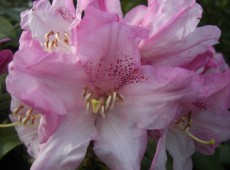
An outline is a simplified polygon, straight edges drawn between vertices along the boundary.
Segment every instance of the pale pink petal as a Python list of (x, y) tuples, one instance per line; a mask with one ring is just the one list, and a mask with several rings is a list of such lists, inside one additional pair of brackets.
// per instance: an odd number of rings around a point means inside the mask
[[(147, 44), (146, 48), (141, 49), (142, 55), (147, 61), (151, 61), (153, 65), (157, 65), (180, 66), (184, 66), (184, 65), (189, 63), (199, 54), (203, 53), (207, 50), (209, 46), (218, 43), (218, 40), (220, 36), (220, 31), (217, 27), (213, 26), (203, 26), (205, 27), (200, 27), (186, 37), (167, 45), (163, 45), (168, 43), (168, 40), (163, 40), (162, 41), (163, 36), (159, 36), (160, 39), (156, 38), (154, 44), (152, 43)], [(163, 42), (164, 43), (159, 45), (159, 42)], [(151, 44), (151, 49), (150, 47)], [(144, 57), (146, 56), (147, 58)]]
[(144, 17), (147, 11), (147, 7), (143, 5), (140, 5), (132, 9), (126, 14), (124, 18), (125, 22), (126, 22), (132, 25), (137, 25), (135, 26), (141, 25)]
[(170, 35), (175, 37), (173, 38), (184, 36), (193, 31), (196, 27), (198, 23), (201, 16), (202, 9), (199, 5), (195, 3), (195, 0), (177, 0), (175, 4), (175, 0), (149, 0), (148, 3), (148, 9), (143, 21), (142, 24), (144, 27), (148, 27), (150, 30), (150, 35), (152, 39), (155, 36), (160, 33), (161, 34), (172, 31), (170, 29), (174, 30), (173, 33), (177, 35)]
[(45, 144), (41, 144), (40, 151), (36, 159), (31, 168), (32, 170), (45, 169), (76, 169), (80, 164), (83, 159), (84, 159), (89, 142), (93, 139), (96, 133), (95, 125), (95, 118), (91, 115), (87, 115), (84, 110), (78, 110), (78, 112), (70, 112), (67, 116), (63, 116), (62, 122), (58, 128)]
[(55, 132), (56, 128), (59, 127), (59, 126), (61, 122), (62, 124), (61, 119), (58, 115), (54, 114), (51, 112), (49, 113), (44, 113), (46, 114), (41, 113), (42, 115), (40, 119), (39, 128), (38, 126), (39, 143), (41, 144), (47, 142), (47, 141), (51, 135)]
[(95, 138), (94, 150), (96, 154), (110, 169), (115, 170), (127, 169), (131, 170), (140, 170), (140, 163), (144, 154), (146, 148), (147, 140), (147, 135), (146, 131), (140, 129), (134, 124), (130, 122), (123, 120), (122, 117), (118, 117), (116, 112), (110, 112), (105, 119), (99, 118), (96, 125), (98, 131), (98, 135), (96, 139)]
[(28, 31), (23, 31), (20, 37), (19, 44), (20, 44), (19, 49), (20, 50), (24, 48), (32, 47), (40, 49), (42, 49), (40, 45), (39, 41), (36, 40), (32, 38), (32, 36), (30, 32)]
[(15, 55), (14, 60), (10, 68), (10, 73), (7, 79), (7, 88), (10, 93), (18, 98), (25, 103), (38, 110), (45, 114), (46, 113), (66, 114), (71, 110), (76, 110), (77, 107), (81, 106), (84, 101), (82, 98), (82, 92), (87, 85), (88, 77), (84, 73), (78, 60), (76, 56), (72, 55), (63, 54), (55, 52), (51, 53), (47, 53), (38, 49), (32, 48), (27, 48), (17, 52)]
[(226, 71), (229, 67), (227, 63), (224, 58), (224, 56), (220, 53), (215, 53), (214, 56), (214, 60), (217, 65), (216, 71), (214, 72), (222, 72)]
[[(222, 73), (218, 73), (208, 74), (203, 76), (205, 81), (205, 90), (201, 91), (203, 92), (201, 95), (206, 97), (207, 99), (207, 105), (209, 106), (210, 110), (214, 111), (215, 113), (222, 114), (227, 114), (227, 110), (230, 106), (230, 91), (229, 87), (230, 83), (230, 71), (229, 69)], [(215, 102), (218, 101), (218, 103)]]
[[(90, 31), (86, 36), (86, 29), (91, 25), (90, 21), (94, 19), (93, 17), (89, 18), (86, 15), (82, 22), (79, 26), (79, 42), (78, 51), (79, 57), (84, 66), (85, 69), (90, 78), (90, 81), (94, 86), (104, 90), (104, 91), (108, 90), (117, 89), (124, 85), (125, 80), (140, 64), (140, 59), (139, 52), (137, 46), (140, 40), (147, 36), (147, 30), (139, 27), (135, 27), (122, 24), (115, 22), (110, 23)], [(88, 21), (84, 23), (84, 19)], [(81, 34), (85, 34), (84, 38)]]
[(209, 145), (205, 145), (201, 143), (197, 142), (195, 143), (196, 145), (196, 149), (200, 152), (207, 155), (214, 154), (215, 150), (215, 149), (220, 143), (229, 139), (230, 137), (230, 130), (229, 132), (230, 126), (230, 113), (222, 115), (211, 111), (212, 110), (206, 110), (208, 111), (203, 111), (198, 114), (194, 116), (193, 121), (195, 123), (193, 123), (191, 131), (194, 135), (203, 140), (209, 141), (209, 140), (213, 139), (215, 140), (215, 144)]
[[(38, 128), (37, 126), (27, 127), (21, 125), (15, 126), (15, 128), (22, 143), (27, 147), (27, 151), (31, 157), (36, 158), (38, 154), (40, 149), (39, 148), (39, 141), (38, 132)], [(14, 97), (12, 97), (11, 106), (11, 110), (12, 110), (16, 108), (20, 105), (22, 104), (19, 100)], [(18, 121), (17, 117), (16, 117), (11, 114), (9, 116), (12, 122), (16, 122)], [(24, 109), (20, 112), (25, 112), (28, 110)], [(38, 120), (37, 124), (39, 122)]]
[(80, 17), (82, 12), (89, 6), (91, 5), (98, 9), (109, 13), (113, 13), (117, 14), (121, 19), (122, 17), (122, 12), (120, 2), (119, 0), (78, 0), (77, 5), (77, 16), (79, 16)]
[(79, 25), (77, 23), (76, 28), (73, 29), (73, 32), (75, 32), (72, 37), (73, 39), (72, 41), (77, 47), (79, 44), (78, 40), (80, 42), (86, 38), (84, 37), (86, 37), (97, 29), (108, 24), (118, 21), (118, 17), (114, 14), (109, 14), (105, 12), (99, 10), (91, 6), (85, 10), (85, 15), (83, 19), (81, 21)]
[(167, 130), (165, 133), (164, 131), (162, 136), (157, 143), (157, 146), (153, 161), (152, 162), (150, 169), (151, 170), (166, 170), (167, 155), (166, 152), (166, 143), (165, 139), (166, 141)]
[(147, 77), (147, 81), (134, 80), (135, 83), (127, 85), (118, 92), (124, 96), (124, 102), (114, 109), (119, 109), (118, 111), (125, 110), (122, 116), (125, 117), (138, 125), (138, 127), (149, 129), (162, 129), (167, 127), (178, 113), (180, 113), (181, 109), (186, 105), (186, 101), (191, 102), (196, 99), (203, 82), (195, 73), (183, 69), (177, 68), (163, 67), (154, 69), (150, 68), (148, 69), (144, 67), (142, 71), (143, 77)]
[(205, 70), (206, 68), (205, 67), (208, 62), (209, 62), (212, 57), (212, 52), (208, 50), (207, 51), (203, 53), (198, 55), (189, 63), (184, 66), (184, 68), (186, 68), (195, 72), (199, 74), (202, 74)]
[(74, 5), (73, 0), (53, 0), (52, 4), (54, 8), (59, 8), (61, 6), (62, 7), (66, 7), (66, 9), (70, 10), (72, 14), (72, 16), (75, 16), (76, 11)]
[(166, 138), (166, 145), (167, 149), (173, 158), (173, 169), (176, 170), (192, 170), (192, 161), (191, 157), (195, 150), (195, 146), (194, 143), (190, 137), (188, 136), (183, 132), (178, 132), (171, 130), (169, 131), (168, 132)]

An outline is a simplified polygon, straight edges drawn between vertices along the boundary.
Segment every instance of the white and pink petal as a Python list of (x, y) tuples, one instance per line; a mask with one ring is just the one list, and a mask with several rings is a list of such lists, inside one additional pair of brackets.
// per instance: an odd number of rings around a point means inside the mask
[(126, 169), (139, 170), (141, 161), (145, 151), (147, 142), (147, 132), (139, 128), (132, 122), (126, 121), (115, 112), (112, 112), (107, 115), (105, 119), (101, 118), (97, 119), (96, 125), (98, 133), (94, 145), (94, 150), (96, 154), (110, 169), (117, 170)]

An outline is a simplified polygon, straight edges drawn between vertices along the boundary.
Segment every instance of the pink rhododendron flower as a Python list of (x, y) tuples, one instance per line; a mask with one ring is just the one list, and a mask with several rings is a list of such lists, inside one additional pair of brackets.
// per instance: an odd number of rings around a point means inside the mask
[(150, 31), (148, 38), (142, 41), (140, 45), (141, 56), (143, 63), (146, 63), (154, 65), (159, 65), (180, 66), (190, 62), (198, 55), (206, 51), (208, 46), (212, 45), (217, 43), (220, 35), (220, 31), (217, 27), (213, 26), (209, 26), (197, 27), (198, 24), (201, 17), (202, 9), (194, 0), (148, 0), (148, 7), (141, 5), (136, 7), (130, 11), (125, 15), (124, 20), (132, 25), (136, 25), (144, 27), (149, 29)]
[[(81, 22), (74, 27), (73, 34), (69, 40), (76, 42), (76, 53), (68, 53), (63, 47), (51, 48), (47, 49), (46, 42), (40, 44), (40, 48), (29, 43), (29, 47), (20, 49), (15, 55), (14, 59), (10, 66), (10, 73), (7, 79), (7, 90), (20, 101), (12, 113), (21, 118), (18, 123), (26, 125), (30, 122), (34, 125), (33, 118), (40, 119), (38, 130), (31, 129), (30, 136), (25, 137), (24, 129), (17, 129), (19, 134), (23, 137), (22, 141), (28, 146), (35, 142), (35, 147), (32, 147), (31, 155), (37, 157), (31, 169), (75, 169), (83, 159), (90, 141), (94, 140), (94, 150), (98, 157), (112, 169), (140, 169), (140, 163), (146, 148), (148, 129), (162, 129), (168, 126), (185, 102), (192, 102), (197, 96), (202, 82), (195, 73), (181, 68), (162, 67), (156, 68), (146, 65), (141, 65), (138, 46), (140, 41), (148, 36), (148, 29), (129, 25), (120, 22), (117, 14), (99, 10), (90, 4), (85, 10), (85, 15)], [(23, 114), (22, 109), (28, 109), (27, 114)], [(35, 139), (34, 134), (39, 141), (39, 147)], [(69, 46), (74, 43), (70, 42)]]
[[(76, 10), (71, 0), (54, 0), (52, 4), (47, 0), (34, 1), (32, 9), (22, 13), (21, 25), (24, 30), (20, 39), (20, 47), (9, 67), (9, 75), (7, 79), (7, 88), (13, 98), (11, 107), (13, 112), (10, 116), (13, 125), (20, 125), (16, 129), (22, 142), (27, 146), (29, 154), (36, 159), (30, 169), (74, 169), (79, 166), (84, 158), (90, 141), (94, 142), (94, 152), (109, 168), (114, 170), (127, 169), (138, 170), (146, 148), (147, 140), (147, 132), (151, 129), (151, 135), (158, 138), (157, 151), (150, 169), (164, 169), (166, 160), (166, 148), (174, 158), (174, 169), (191, 169), (191, 155), (195, 150), (208, 154), (212, 153), (217, 145), (229, 138), (229, 114), (227, 110), (229, 106), (229, 72), (220, 55), (216, 54), (210, 46), (217, 43), (220, 33), (219, 29), (213, 26), (197, 27), (202, 11), (201, 7), (192, 0), (148, 0), (148, 6), (139, 6), (133, 9), (123, 18), (119, 0), (78, 0)], [(222, 84), (217, 83), (221, 80)]]
[[(161, 170), (165, 169), (166, 159), (167, 161), (166, 148), (173, 157), (173, 166), (175, 170), (192, 169), (192, 164), (191, 155), (196, 151), (200, 152), (204, 154), (213, 154), (215, 147), (219, 145), (223, 141), (227, 141), (230, 137), (230, 115), (228, 110), (230, 107), (230, 92), (229, 88), (230, 82), (230, 70), (224, 73), (209, 74), (204, 76), (205, 82), (205, 86), (203, 92), (198, 99), (191, 103), (186, 105), (186, 106), (174, 120), (169, 128), (161, 130), (156, 152), (151, 168), (153, 170)], [(152, 132), (153, 137), (157, 135), (157, 130)]]
[(168, 129), (163, 129), (159, 131), (152, 131), (151, 136), (156, 140), (158, 140), (157, 151), (152, 164), (151, 169), (155, 170), (160, 169), (165, 169), (165, 164), (167, 159), (166, 148), (173, 157), (173, 165), (175, 170), (192, 169), (192, 164), (191, 155), (196, 151), (206, 154), (213, 154), (216, 146), (217, 146), (222, 142), (230, 139), (230, 115), (229, 111), (230, 105), (230, 92), (229, 88), (230, 84), (230, 71), (228, 66), (224, 60), (222, 55), (215, 52), (214, 47), (209, 47), (207, 51), (197, 56), (192, 62), (185, 66), (185, 68), (192, 70), (201, 76), (205, 81), (204, 86), (201, 90), (200, 94), (196, 100), (190, 104), (186, 104), (184, 109), (175, 118), (171, 125)]
[(21, 22), (21, 26), (24, 30), (24, 31), (20, 39), (20, 49), (26, 47), (31, 46), (39, 48), (44, 46), (46, 50), (61, 49), (69, 53), (70, 47), (70, 39), (69, 41), (71, 23), (74, 21), (76, 13), (74, 8), (73, 1), (65, 0), (53, 0), (52, 4), (46, 0), (40, 0), (33, 3), (33, 9), (22, 12), (21, 17), (22, 18)]

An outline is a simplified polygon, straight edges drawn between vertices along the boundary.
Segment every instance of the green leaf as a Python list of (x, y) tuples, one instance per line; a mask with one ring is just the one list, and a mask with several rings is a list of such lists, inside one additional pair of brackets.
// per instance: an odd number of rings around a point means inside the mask
[(19, 140), (16, 132), (14, 128), (13, 127), (11, 128), (1, 128), (0, 131), (0, 137), (1, 135), (0, 142), (0, 159), (1, 159), (8, 153), (13, 149), (21, 144), (20, 140)]
[(6, 91), (5, 84), (6, 74), (1, 74), (0, 77), (0, 94), (4, 93), (5, 89)]
[(209, 156), (198, 153), (195, 153), (193, 156), (193, 161), (194, 169), (197, 170), (224, 170), (224, 168), (220, 161), (219, 156), (220, 150), (218, 149), (216, 149), (216, 151), (214, 155)]
[(230, 165), (230, 145), (228, 144), (226, 144), (220, 147), (221, 150), (220, 153), (220, 158), (221, 162), (227, 165)]
[(13, 39), (16, 38), (16, 33), (14, 28), (12, 24), (6, 19), (2, 17), (0, 17), (0, 39), (8, 37)]
[(141, 170), (149, 170), (150, 166), (151, 166), (152, 160), (151, 160), (145, 156), (142, 161), (141, 164)]

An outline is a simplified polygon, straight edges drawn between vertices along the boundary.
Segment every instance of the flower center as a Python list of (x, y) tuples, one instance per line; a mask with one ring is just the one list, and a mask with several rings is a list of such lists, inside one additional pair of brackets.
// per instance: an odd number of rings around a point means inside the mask
[(69, 50), (70, 48), (70, 38), (68, 33), (66, 32), (65, 32), (62, 34), (61, 34), (58, 32), (55, 33), (54, 31), (51, 31), (47, 33), (46, 32), (45, 37), (44, 47), (47, 51), (51, 51), (55, 49), (60, 48), (64, 50)]
[(192, 113), (190, 110), (188, 114), (181, 117), (181, 118), (176, 121), (175, 126), (180, 129), (180, 130), (184, 132), (194, 140), (202, 144), (207, 144), (207, 145), (211, 144), (215, 144), (215, 139), (213, 139), (213, 138), (207, 141), (205, 140), (203, 140), (199, 138), (194, 135), (189, 131), (192, 125), (192, 116), (191, 118)]
[(108, 111), (113, 109), (116, 102), (117, 101), (122, 101), (124, 100), (124, 96), (121, 95), (114, 91), (112, 92), (108, 92), (106, 95), (97, 97), (94, 96), (94, 93), (87, 88), (85, 88), (82, 94), (85, 100), (85, 105), (87, 113), (91, 112), (90, 111), (96, 114), (98, 114), (102, 116), (102, 118), (105, 118)]
[(21, 105), (19, 106), (13, 110), (13, 116), (17, 117), (18, 121), (8, 124), (0, 124), (0, 128), (12, 127), (13, 126), (19, 125), (28, 126), (33, 126), (31, 127), (37, 126), (36, 121), (38, 119), (40, 119), (41, 115), (42, 114), (35, 114), (34, 115), (33, 110), (34, 109), (30, 108), (26, 110), (28, 111), (24, 112), (23, 113), (23, 109), (25, 109), (25, 106), (23, 105)]

